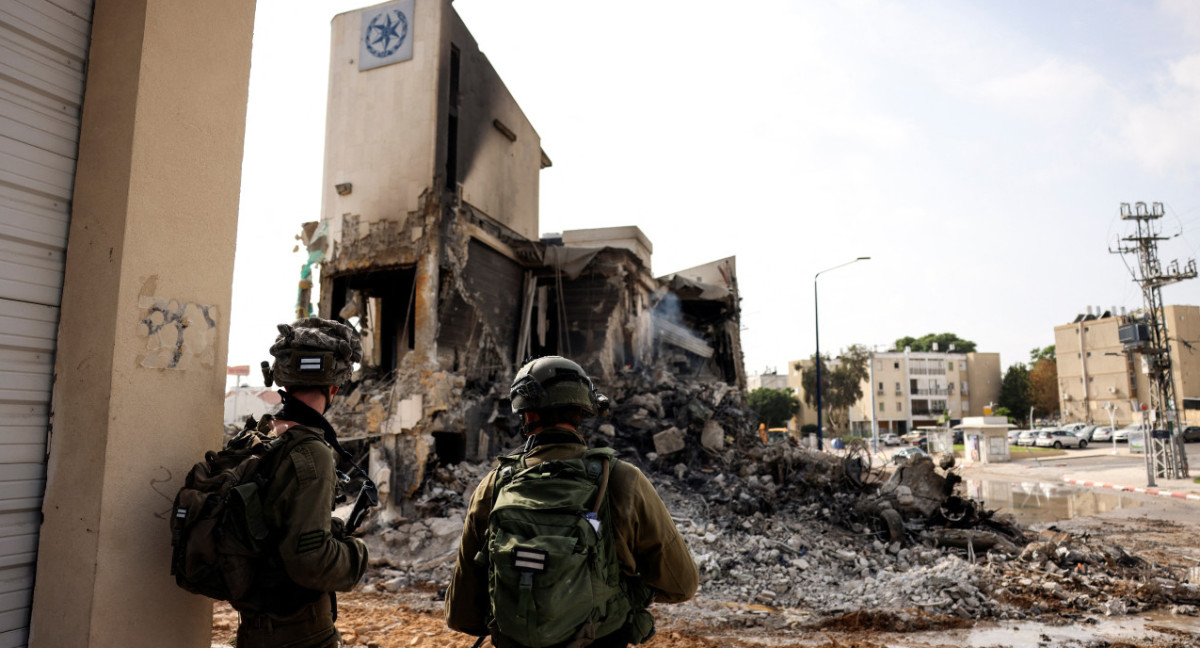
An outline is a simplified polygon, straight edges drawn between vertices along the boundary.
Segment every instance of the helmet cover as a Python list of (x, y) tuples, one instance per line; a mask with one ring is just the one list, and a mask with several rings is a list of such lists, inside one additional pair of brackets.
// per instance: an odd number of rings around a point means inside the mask
[(607, 409), (608, 399), (597, 392), (592, 382), (580, 365), (560, 356), (547, 356), (530, 361), (519, 370), (510, 389), (510, 398), (514, 413), (570, 406), (578, 406), (589, 415), (594, 415), (599, 411)]
[(336, 321), (313, 317), (295, 320), (292, 324), (278, 324), (279, 335), (269, 350), (275, 361), (269, 368), (263, 363), (264, 378), (268, 387), (273, 382), (285, 387), (292, 387), (342, 385), (350, 379), (354, 364), (362, 361), (362, 349), (357, 332), (348, 325)]

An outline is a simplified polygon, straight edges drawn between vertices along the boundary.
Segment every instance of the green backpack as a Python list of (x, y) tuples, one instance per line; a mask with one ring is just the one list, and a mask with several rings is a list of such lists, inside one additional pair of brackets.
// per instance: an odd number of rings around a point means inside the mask
[(180, 587), (190, 592), (254, 609), (260, 608), (264, 602), (256, 600), (256, 577), (267, 556), (269, 530), (264, 520), (260, 492), (273, 475), (280, 458), (305, 441), (321, 443), (321, 437), (316, 433), (293, 434), (273, 438), (255, 431), (251, 423), (222, 450), (207, 452), (203, 461), (193, 465), (175, 499), (170, 522), (173, 546), (171, 572)]
[(591, 640), (611, 634), (626, 625), (633, 605), (622, 585), (609, 509), (605, 493), (616, 452), (609, 448), (587, 450), (580, 459), (550, 460), (528, 467), (522, 455), (500, 456), (488, 528), (487, 555), (480, 554), (476, 559), (487, 564), (494, 644), (500, 648), (519, 645), (534, 648), (557, 646), (586, 646)]

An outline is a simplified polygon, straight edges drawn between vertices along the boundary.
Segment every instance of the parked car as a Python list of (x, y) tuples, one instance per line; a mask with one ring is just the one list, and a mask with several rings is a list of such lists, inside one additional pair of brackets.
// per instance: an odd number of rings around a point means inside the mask
[(1098, 426), (1090, 425), (1085, 426), (1074, 430), (1073, 434), (1078, 437), (1087, 441), (1091, 441), (1094, 433)]
[(1200, 426), (1188, 426), (1182, 430), (1181, 435), (1184, 442), (1200, 441)]
[(1089, 424), (1082, 422), (1077, 422), (1075, 423), (1071, 423), (1060, 426), (1059, 430), (1060, 429), (1068, 432), (1076, 435), (1079, 430), (1089, 427)]
[(1065, 447), (1076, 447), (1081, 449), (1087, 447), (1087, 441), (1073, 433), (1062, 429), (1057, 429), (1053, 430), (1046, 430), (1040, 431), (1034, 443), (1039, 447), (1052, 447), (1058, 449)]
[(1010, 445), (1012, 445), (1016, 443), (1019, 436), (1024, 430), (1013, 428), (1008, 430), (1007, 434), (1007, 438)]
[(1111, 441), (1115, 428), (1108, 426), (1099, 426), (1093, 431), (1091, 440), (1094, 442)]
[(889, 446), (898, 446), (902, 443), (900, 438), (897, 434), (891, 433), (881, 435), (880, 439), (883, 444)]
[(1037, 429), (1033, 429), (1029, 430), (1025, 430), (1021, 431), (1017, 438), (1016, 443), (1019, 446), (1034, 446), (1037, 435), (1043, 430)]
[(901, 463), (905, 461), (911, 461), (919, 457), (931, 457), (926, 451), (916, 446), (909, 446), (898, 450), (891, 455), (891, 460), (896, 463)]
[(1112, 440), (1119, 442), (1128, 442), (1131, 433), (1141, 433), (1144, 427), (1140, 424), (1131, 424), (1124, 427), (1116, 429), (1113, 433)]

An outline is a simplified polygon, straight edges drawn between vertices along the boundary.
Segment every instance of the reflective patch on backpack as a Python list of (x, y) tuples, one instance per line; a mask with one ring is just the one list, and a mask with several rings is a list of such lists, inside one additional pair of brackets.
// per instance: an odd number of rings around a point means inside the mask
[(314, 530), (308, 532), (302, 533), (298, 538), (297, 542), (296, 553), (304, 553), (318, 548), (324, 544), (324, 540), (325, 532), (321, 530)]
[(547, 551), (518, 547), (513, 553), (513, 563), (515, 568), (519, 571), (535, 573), (545, 572), (547, 559), (549, 555)]

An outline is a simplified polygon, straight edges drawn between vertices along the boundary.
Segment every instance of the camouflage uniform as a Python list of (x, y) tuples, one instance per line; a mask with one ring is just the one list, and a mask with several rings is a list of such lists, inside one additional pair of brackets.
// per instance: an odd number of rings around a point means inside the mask
[[(273, 429), (280, 436), (302, 437), (282, 460), (262, 494), (263, 515), (276, 549), (256, 579), (256, 600), (263, 602), (252, 609), (240, 609), (237, 648), (337, 648), (341, 639), (334, 625), (335, 610), (331, 592), (351, 590), (364, 574), (368, 559), (366, 544), (357, 538), (343, 536), (341, 520), (332, 519), (337, 483), (337, 455), (325, 440), (327, 421), (307, 405), (288, 395)], [(361, 347), (354, 331), (341, 323), (309, 317), (278, 327), (280, 334), (270, 351), (276, 362), (269, 369), (264, 362), (264, 380), (269, 387), (273, 381), (293, 389), (313, 387), (325, 389), (327, 399), (332, 397), (329, 388), (348, 381), (353, 363), (361, 361)], [(294, 414), (308, 426), (288, 420), (290, 409)]]
[(331, 519), (337, 481), (335, 454), (324, 442), (321, 430), (297, 425), (282, 434), (305, 437), (282, 462), (263, 496), (264, 519), (278, 541), (277, 554), (261, 579), (262, 600), (266, 601), (263, 611), (241, 610), (241, 623), (238, 630), (238, 648), (321, 648), (338, 646), (338, 636), (334, 625), (329, 592), (351, 590), (364, 574), (367, 564), (367, 548), (361, 539), (340, 537), (340, 525)]

